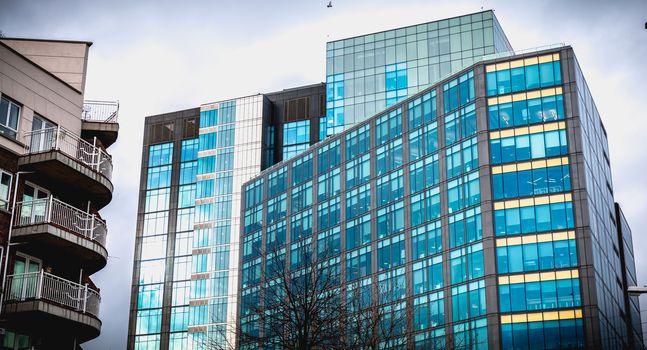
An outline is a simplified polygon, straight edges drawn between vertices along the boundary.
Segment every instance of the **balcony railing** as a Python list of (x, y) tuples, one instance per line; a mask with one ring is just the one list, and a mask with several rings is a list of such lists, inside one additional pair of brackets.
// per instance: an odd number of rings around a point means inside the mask
[(56, 127), (32, 131), (25, 134), (26, 154), (32, 154), (56, 150), (60, 151), (77, 160), (109, 179), (111, 178), (113, 168), (111, 156), (106, 152), (94, 143), (90, 143), (84, 140), (77, 135), (61, 127)]
[(82, 313), (88, 313), (97, 317), (99, 316), (100, 296), (98, 292), (88, 287), (88, 284), (83, 285), (70, 281), (40, 270), (35, 272), (11, 275), (7, 276), (7, 302), (15, 302), (31, 300), (46, 300), (72, 309)]
[(118, 123), (118, 117), (119, 105), (118, 101), (100, 101), (88, 100), (84, 102), (82, 113), (82, 120), (95, 122), (114, 123)]
[(50, 196), (46, 198), (16, 203), (15, 209), (17, 213), (14, 220), (14, 227), (22, 227), (40, 224), (53, 224), (67, 230), (75, 233), (87, 239), (98, 243), (105, 247), (107, 232), (107, 227), (106, 223), (95, 215), (87, 213)]

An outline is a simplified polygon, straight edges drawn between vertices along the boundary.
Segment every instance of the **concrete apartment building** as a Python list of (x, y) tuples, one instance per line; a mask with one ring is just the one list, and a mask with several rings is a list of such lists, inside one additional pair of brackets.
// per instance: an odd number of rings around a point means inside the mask
[(0, 326), (3, 330), (0, 343), (4, 349), (78, 349), (82, 343), (98, 336), (101, 329), (99, 314), (100, 290), (92, 281), (91, 275), (106, 266), (108, 254), (106, 249), (107, 225), (98, 211), (112, 200), (112, 158), (106, 149), (116, 141), (119, 127), (117, 123), (118, 102), (84, 101), (84, 94), (90, 42), (29, 39), (0, 38), (0, 238), (2, 285), (0, 297)]

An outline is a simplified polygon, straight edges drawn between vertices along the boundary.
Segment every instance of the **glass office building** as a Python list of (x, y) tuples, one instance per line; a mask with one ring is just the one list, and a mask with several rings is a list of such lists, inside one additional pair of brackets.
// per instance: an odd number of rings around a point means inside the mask
[(323, 83), (206, 104), (198, 108), (147, 117), (145, 124), (138, 216), (130, 311), (128, 347), (132, 349), (201, 349), (234, 342), (233, 333), (237, 315), (240, 190), (243, 183), (277, 161), (297, 154), (318, 141), (319, 121), (324, 113), (323, 105), (325, 89)]
[[(492, 55), (394, 104), (385, 110), (313, 146), (301, 154), (268, 168), (242, 186), (240, 296), (263, 306), (265, 294), (274, 281), (264, 273), (275, 260), (262, 253), (270, 247), (284, 253), (286, 268), (295, 276), (303, 271), (302, 250), (306, 246), (314, 255), (326, 251), (321, 267), (338, 266), (336, 292), (342, 295), (360, 284), (377, 296), (382, 285), (397, 286), (389, 298), (374, 298), (372, 306), (409, 315), (407, 325), (379, 348), (424, 349), (474, 349), (643, 348), (637, 300), (626, 295), (627, 284), (635, 283), (630, 229), (614, 203), (606, 132), (571, 47), (562, 47), (519, 54)], [(239, 329), (264, 330), (249, 304), (241, 302)]]
[(145, 125), (136, 237), (128, 339), (128, 348), (141, 349), (183, 349), (186, 345), (190, 311), (189, 303), (192, 265), (192, 243), (195, 207), (196, 179), (198, 168), (198, 137), (199, 109), (195, 108), (147, 118)]
[(350, 38), (328, 42), (326, 50), (326, 79), (327, 89), (325, 126), (327, 135), (331, 135), (351, 126), (438, 82), (440, 79), (458, 71), (480, 60), (482, 56), (494, 53), (512, 51), (511, 47), (492, 10), (478, 13)]

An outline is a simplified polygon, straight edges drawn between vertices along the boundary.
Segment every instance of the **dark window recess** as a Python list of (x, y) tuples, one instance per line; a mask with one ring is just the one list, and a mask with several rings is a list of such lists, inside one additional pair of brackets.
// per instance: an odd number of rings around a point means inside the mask
[(198, 122), (196, 117), (194, 117), (190, 118), (184, 119), (183, 124), (183, 138), (194, 138), (198, 137)]
[(150, 126), (150, 144), (154, 144), (162, 142), (170, 141), (174, 139), (174, 122), (167, 122), (165, 123), (154, 124)]
[(310, 115), (309, 111), (310, 99), (309, 97), (298, 98), (285, 101), (285, 110), (284, 121), (287, 122), (309, 119)]
[(324, 116), (326, 115), (325, 106), (325, 96), (322, 94), (320, 94), (319, 97), (319, 105), (318, 116)]

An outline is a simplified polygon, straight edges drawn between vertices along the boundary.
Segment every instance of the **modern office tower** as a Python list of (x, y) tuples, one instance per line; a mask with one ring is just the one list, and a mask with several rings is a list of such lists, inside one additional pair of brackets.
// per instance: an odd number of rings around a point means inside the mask
[(186, 345), (189, 310), (189, 290), (191, 282), (191, 263), (194, 208), (195, 202), (198, 147), (199, 107), (187, 110), (148, 117), (145, 123), (136, 236), (128, 340), (128, 348), (145, 349), (179, 349)]
[(80, 344), (97, 337), (101, 328), (99, 316), (100, 290), (89, 277), (106, 266), (108, 255), (106, 248), (107, 226), (98, 211), (111, 201), (113, 189), (111, 178), (113, 167), (111, 157), (106, 149), (117, 140), (119, 126), (117, 122), (118, 102), (83, 101), (90, 42), (0, 38), (0, 242), (2, 283), (0, 323), (2, 349), (80, 349)]
[(196, 348), (212, 346), (216, 343), (234, 342), (232, 325), (236, 324), (238, 277), (240, 190), (243, 183), (277, 161), (294, 156), (319, 140), (319, 122), (324, 114), (325, 85), (316, 84), (276, 92), (205, 104), (200, 107), (146, 118), (143, 151), (129, 330), (128, 347), (132, 349), (184, 349), (190, 344)]
[(442, 78), (454, 73), (479, 60), (482, 56), (494, 53), (511, 51), (512, 49), (493, 12), (490, 10), (482, 12), (345, 39), (328, 42), (326, 50), (326, 75), (327, 91), (326, 108), (327, 112), (325, 123), (328, 136), (362, 121), (403, 99), (416, 93), (436, 83)]
[[(365, 297), (390, 320), (406, 314), (406, 326), (382, 343), (379, 348), (436, 349), (588, 348), (642, 348), (638, 299), (627, 297), (626, 286), (635, 283), (630, 234), (626, 221), (614, 204), (606, 133), (572, 49), (566, 45), (549, 49), (487, 57), (293, 157), (267, 169), (243, 185), (241, 217), (240, 330), (262, 334), (264, 327), (253, 305), (266, 305), (265, 295), (276, 285), (265, 273), (276, 261), (266, 252), (271, 248), (283, 253), (285, 266), (293, 276), (303, 272), (305, 247), (315, 256), (324, 251), (326, 260), (317, 262), (323, 267), (337, 266), (339, 283), (333, 291), (343, 297), (359, 286), (367, 287)], [(394, 289), (387, 297), (376, 297), (383, 286)]]

